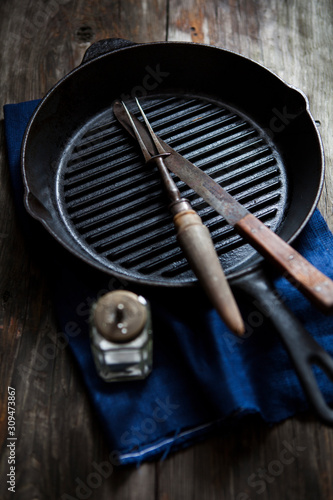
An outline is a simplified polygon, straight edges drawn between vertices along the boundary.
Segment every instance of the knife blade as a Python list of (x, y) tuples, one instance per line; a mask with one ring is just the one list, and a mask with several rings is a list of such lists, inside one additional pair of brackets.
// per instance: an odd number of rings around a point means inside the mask
[[(333, 281), (317, 269), (292, 247), (264, 224), (229, 194), (225, 189), (202, 170), (178, 153), (159, 137), (160, 141), (167, 152), (172, 153), (165, 160), (166, 167), (196, 192), (211, 206), (245, 239), (262, 255), (273, 263), (295, 287), (301, 291), (310, 301), (325, 313), (333, 313)], [(134, 133), (128, 117), (124, 111), (120, 102), (116, 101), (113, 106), (114, 115), (125, 129), (134, 137)], [(150, 152), (154, 152), (154, 144), (141, 121), (132, 114), (132, 118), (147, 148)]]

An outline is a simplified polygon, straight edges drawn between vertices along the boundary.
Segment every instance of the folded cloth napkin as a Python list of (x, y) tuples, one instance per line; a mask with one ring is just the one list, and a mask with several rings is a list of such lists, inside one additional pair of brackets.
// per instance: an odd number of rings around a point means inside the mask
[[(93, 405), (100, 418), (109, 443), (111, 457), (115, 453), (120, 464), (139, 463), (144, 460), (164, 456), (170, 451), (187, 446), (211, 432), (250, 413), (260, 415), (265, 422), (274, 423), (307, 409), (307, 402), (296, 375), (278, 336), (268, 320), (263, 318), (245, 339), (237, 339), (225, 327), (202, 293), (199, 288), (184, 291), (164, 289), (136, 288), (105, 275), (78, 261), (51, 238), (41, 225), (28, 216), (23, 207), (23, 189), (20, 168), (20, 150), (24, 131), (38, 101), (5, 105), (5, 129), (9, 163), (17, 209), (24, 222), (23, 227), (29, 227), (27, 234), (35, 251), (41, 248), (41, 255), (47, 253), (47, 269), (50, 274), (54, 291), (54, 301), (62, 334), (58, 334), (58, 344), (63, 347), (69, 345), (80, 369)], [(154, 335), (153, 370), (146, 380), (106, 384), (96, 373), (89, 343), (88, 322), (90, 306), (97, 296), (120, 286), (143, 294), (151, 303)], [(275, 277), (275, 286), (315, 339), (332, 355), (333, 351), (333, 321), (316, 310), (303, 296), (282, 277)], [(333, 279), (333, 237), (320, 214), (317, 210), (295, 244), (300, 253)], [(318, 383), (328, 403), (333, 403), (333, 389), (325, 375), (319, 371)], [(248, 317), (254, 307), (250, 303), (241, 305), (243, 317)]]

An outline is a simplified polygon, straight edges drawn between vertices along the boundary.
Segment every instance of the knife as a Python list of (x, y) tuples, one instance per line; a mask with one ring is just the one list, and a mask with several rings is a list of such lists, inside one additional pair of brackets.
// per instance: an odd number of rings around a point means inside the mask
[[(284, 276), (314, 304), (325, 313), (333, 313), (333, 281), (317, 269), (292, 247), (252, 214), (207, 174), (178, 153), (159, 137), (159, 140), (167, 152), (171, 153), (165, 160), (165, 164), (169, 170), (175, 174), (184, 182), (196, 192), (226, 220), (245, 239), (262, 255), (281, 270)], [(126, 114), (120, 102), (116, 101), (113, 106), (114, 115), (126, 130), (134, 137), (134, 133), (129, 118)], [(154, 152), (154, 143), (141, 122), (132, 114), (130, 114), (149, 152)]]

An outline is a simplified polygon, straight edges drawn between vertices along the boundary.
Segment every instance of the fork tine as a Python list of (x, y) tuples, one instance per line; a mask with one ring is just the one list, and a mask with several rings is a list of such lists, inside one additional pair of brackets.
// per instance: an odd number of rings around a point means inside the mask
[(153, 141), (158, 152), (158, 153), (162, 154), (166, 153), (165, 149), (164, 149), (153, 130), (149, 122), (147, 117), (142, 108), (137, 98), (138, 97), (135, 97), (136, 103), (144, 120)]
[(121, 103), (129, 119), (134, 132), (143, 154), (146, 162), (150, 160), (152, 156), (149, 152), (141, 137), (141, 136), (137, 128), (127, 107), (123, 101), (121, 101)]

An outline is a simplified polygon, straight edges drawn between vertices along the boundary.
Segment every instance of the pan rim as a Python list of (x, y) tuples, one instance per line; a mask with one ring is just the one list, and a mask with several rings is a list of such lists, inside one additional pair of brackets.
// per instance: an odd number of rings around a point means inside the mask
[[(103, 272), (124, 280), (129, 282), (138, 283), (148, 286), (154, 286), (175, 288), (182, 287), (191, 287), (198, 284), (196, 280), (185, 282), (170, 282), (160, 281), (156, 279), (149, 279), (145, 280), (125, 275), (118, 271), (108, 269), (98, 261), (89, 253), (85, 256), (62, 240), (62, 239), (48, 224), (46, 220), (33, 212), (29, 204), (29, 195), (31, 192), (27, 176), (26, 163), (26, 157), (31, 129), (41, 111), (48, 101), (52, 96), (64, 82), (71, 78), (88, 66), (95, 64), (97, 61), (111, 56), (114, 51), (109, 51), (80, 64), (59, 80), (45, 95), (37, 106), (31, 118), (25, 131), (21, 149), (21, 169), (24, 187), (24, 204), (30, 215), (39, 220), (49, 233), (64, 247), (81, 260)], [(207, 44), (190, 42), (166, 41), (157, 41), (155, 42), (149, 42), (137, 43), (123, 47), (117, 48), (114, 52), (133, 50), (148, 46), (185, 46), (205, 48), (210, 50), (228, 53), (245, 60), (259, 67), (264, 71), (269, 73), (289, 89), (297, 93), (303, 97), (305, 106), (303, 112), (307, 114), (310, 119), (318, 141), (321, 158), (321, 167), (319, 183), (319, 188), (309, 211), (294, 233), (286, 241), (291, 244), (300, 234), (312, 216), (316, 208), (322, 192), (325, 174), (325, 160), (322, 139), (315, 121), (310, 110), (309, 101), (304, 92), (295, 86), (288, 83), (274, 72), (266, 67), (262, 64), (248, 57), (231, 50)], [(227, 275), (228, 281), (232, 281), (250, 273), (262, 265), (265, 259), (259, 255), (257, 263), (248, 266), (235, 272), (232, 272)]]

